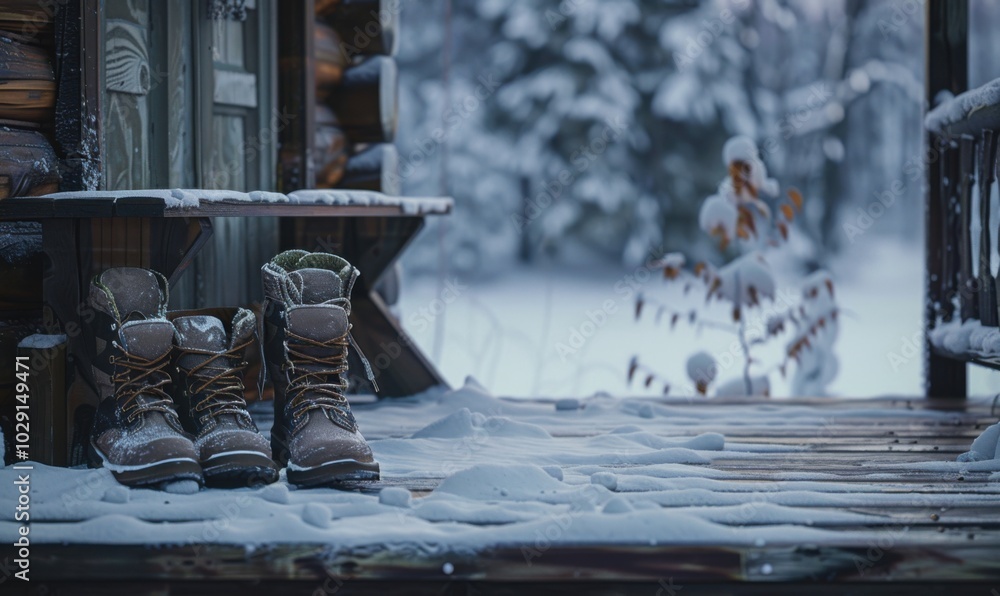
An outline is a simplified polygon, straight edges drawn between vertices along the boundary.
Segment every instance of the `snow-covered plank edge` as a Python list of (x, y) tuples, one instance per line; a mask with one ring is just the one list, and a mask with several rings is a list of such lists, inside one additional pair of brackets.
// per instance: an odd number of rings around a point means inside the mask
[(346, 206), (398, 206), (405, 214), (416, 215), (428, 213), (448, 213), (452, 205), (452, 200), (447, 198), (406, 197), (390, 196), (374, 191), (358, 190), (343, 190), (316, 189), (295, 191), (287, 195), (292, 203), (307, 204), (324, 204)]
[(976, 359), (994, 362), (1000, 366), (1000, 328), (984, 326), (979, 320), (970, 319), (964, 322), (954, 320), (946, 323), (940, 322), (930, 331), (928, 338), (933, 348), (945, 355), (967, 360)]
[(993, 129), (1000, 128), (1000, 79), (996, 79), (984, 85), (943, 101), (926, 114), (924, 123), (927, 130), (940, 135), (980, 134), (983, 129)]
[(281, 193), (264, 191), (243, 192), (227, 190), (193, 189), (144, 189), (140, 190), (86, 191), (59, 192), (40, 197), (54, 200), (73, 199), (152, 199), (162, 201), (166, 210), (183, 209), (195, 209), (205, 203), (289, 204), (347, 206), (398, 207), (405, 215), (444, 214), (450, 212), (453, 202), (450, 198), (436, 197), (404, 197), (388, 196), (378, 192), (361, 190), (299, 190), (286, 195)]

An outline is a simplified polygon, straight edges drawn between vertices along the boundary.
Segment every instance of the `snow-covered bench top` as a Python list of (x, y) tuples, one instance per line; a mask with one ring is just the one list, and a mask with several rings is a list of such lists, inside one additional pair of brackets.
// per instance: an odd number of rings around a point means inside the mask
[(964, 134), (979, 135), (983, 129), (1000, 129), (1000, 79), (996, 79), (980, 87), (965, 92), (944, 101), (926, 114), (925, 127), (931, 132), (944, 135), (955, 136)]
[(357, 190), (302, 190), (287, 194), (263, 191), (244, 192), (224, 190), (184, 189), (148, 189), (144, 190), (64, 192), (37, 197), (14, 198), (0, 201), (0, 219), (67, 217), (110, 217), (117, 216), (140, 217), (287, 216), (418, 216), (450, 213), (452, 205), (451, 198), (424, 198), (388, 196), (378, 192)]

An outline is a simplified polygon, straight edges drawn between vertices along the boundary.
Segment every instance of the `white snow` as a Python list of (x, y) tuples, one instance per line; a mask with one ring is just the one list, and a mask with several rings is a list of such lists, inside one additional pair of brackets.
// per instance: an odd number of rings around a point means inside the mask
[(964, 322), (955, 319), (946, 323), (939, 322), (931, 332), (929, 338), (934, 346), (947, 352), (962, 355), (974, 355), (984, 357), (995, 357), (1000, 356), (1000, 328), (992, 327), (985, 327), (977, 320), (971, 319)]
[[(409, 478), (416, 486), (429, 482), (429, 488), (419, 493), (391, 485), (374, 494), (332, 489), (290, 489), (284, 480), (260, 489), (203, 490), (195, 494), (176, 494), (118, 486), (108, 469), (64, 469), (35, 464), (32, 477), (32, 536), (40, 543), (219, 543), (248, 545), (295, 542), (327, 543), (334, 549), (404, 548), (418, 556), (447, 551), (473, 552), (497, 546), (531, 545), (540, 532), (555, 544), (774, 544), (794, 546), (802, 542), (864, 541), (877, 538), (878, 530), (833, 531), (806, 527), (811, 524), (878, 526), (882, 518), (845, 509), (912, 502), (912, 495), (887, 491), (892, 474), (872, 478), (870, 482), (842, 481), (835, 473), (791, 471), (767, 481), (741, 479), (739, 472), (713, 469), (714, 459), (773, 458), (807, 449), (792, 445), (743, 444), (704, 430), (722, 423), (823, 430), (830, 412), (806, 406), (780, 408), (770, 404), (737, 404), (715, 411), (678, 407), (676, 403), (597, 396), (580, 400), (578, 409), (558, 410), (549, 403), (496, 399), (472, 381), (456, 391), (434, 390), (420, 396), (356, 406), (355, 411), (387, 478)], [(993, 503), (1000, 494), (1000, 485), (988, 484), (971, 493), (928, 496), (923, 505), (957, 507)], [(948, 412), (896, 409), (891, 415), (911, 417), (915, 423), (945, 423)], [(916, 462), (900, 465), (900, 474), (933, 466), (1000, 469), (983, 463)], [(0, 470), (0, 502), (16, 498), (13, 467)], [(879, 414), (878, 409), (837, 410), (838, 418)], [(14, 539), (17, 525), (0, 520), (0, 540)], [(996, 441), (996, 430), (973, 446)]]
[(1000, 104), (1000, 79), (996, 79), (980, 87), (967, 91), (956, 96), (945, 100), (928, 112), (924, 121), (927, 130), (940, 134), (950, 125), (965, 119), (979, 110)]
[(776, 282), (767, 264), (759, 253), (754, 252), (741, 256), (719, 269), (717, 278), (722, 282), (713, 294), (717, 297), (737, 306), (751, 305), (759, 303), (762, 298), (775, 299)]
[[(735, 397), (748, 395), (746, 385), (746, 380), (742, 377), (737, 377), (729, 380), (719, 385), (715, 390), (715, 397)], [(765, 376), (752, 376), (750, 380), (750, 391), (749, 395), (762, 396), (771, 396), (771, 386), (769, 378)]]
[(987, 428), (973, 443), (969, 451), (959, 456), (958, 461), (963, 462), (974, 462), (988, 460), (995, 460), (1000, 462), (1000, 422)]
[(717, 194), (707, 198), (702, 205), (699, 215), (699, 226), (706, 233), (712, 235), (721, 235), (725, 239), (730, 240), (736, 237), (738, 214), (736, 207), (733, 202)]
[(689, 378), (693, 381), (697, 383), (701, 382), (707, 385), (713, 381), (717, 375), (717, 364), (714, 357), (710, 354), (702, 350), (691, 355), (688, 359), (686, 365), (686, 370)]
[(750, 162), (759, 159), (757, 144), (747, 136), (739, 135), (731, 138), (726, 142), (723, 148), (723, 165), (727, 166), (736, 161)]
[(78, 199), (99, 198), (108, 199), (131, 198), (148, 198), (162, 200), (167, 209), (196, 209), (203, 203), (222, 202), (318, 204), (337, 205), (370, 205), (398, 207), (403, 213), (410, 215), (447, 213), (451, 210), (452, 200), (448, 198), (399, 197), (389, 196), (377, 192), (356, 190), (301, 190), (285, 195), (277, 192), (259, 191), (244, 192), (228, 190), (200, 189), (147, 189), (143, 190), (102, 191), (79, 191), (55, 193), (45, 196), (55, 199)]
[(29, 349), (51, 349), (67, 341), (67, 336), (63, 334), (35, 334), (26, 337), (18, 343), (18, 348)]

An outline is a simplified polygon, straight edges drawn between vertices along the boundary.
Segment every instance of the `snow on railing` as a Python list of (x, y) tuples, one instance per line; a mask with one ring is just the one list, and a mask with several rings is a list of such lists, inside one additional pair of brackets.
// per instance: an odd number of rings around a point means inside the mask
[(1000, 129), (1000, 79), (996, 79), (980, 87), (965, 92), (945, 100), (927, 113), (924, 123), (928, 131), (944, 136), (958, 136), (964, 134), (979, 135), (983, 129)]
[[(938, 222), (941, 227), (929, 232), (928, 249), (936, 263), (930, 272), (929, 298), (933, 307), (933, 325), (928, 339), (937, 353), (965, 360), (993, 361), (1000, 356), (1000, 311), (998, 307), (998, 281), (991, 264), (1000, 256), (996, 236), (990, 227), (993, 186), (996, 179), (998, 139), (1000, 135), (1000, 78), (983, 86), (946, 99), (925, 116), (925, 126), (932, 136), (925, 155), (925, 166), (931, 169), (931, 183), (928, 197), (929, 221)], [(973, 245), (978, 235), (978, 246), (974, 252)]]

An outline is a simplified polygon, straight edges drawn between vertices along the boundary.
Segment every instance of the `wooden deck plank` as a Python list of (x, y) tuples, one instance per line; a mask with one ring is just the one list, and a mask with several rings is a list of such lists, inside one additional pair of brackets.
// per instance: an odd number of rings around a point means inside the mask
[[(32, 555), (36, 576), (117, 581), (290, 581), (312, 586), (331, 579), (353, 588), (382, 581), (447, 582), (449, 586), (503, 582), (543, 582), (550, 587), (583, 580), (644, 583), (647, 595), (663, 588), (657, 581), (669, 579), (693, 595), (699, 587), (744, 581), (742, 587), (773, 586), (772, 581), (805, 582), (803, 591), (822, 593), (813, 586), (840, 585), (841, 592), (865, 593), (853, 587), (878, 586), (881, 595), (894, 593), (886, 585), (926, 587), (957, 582), (1000, 583), (1000, 484), (971, 464), (956, 464), (956, 458), (994, 418), (984, 405), (954, 406), (942, 415), (905, 400), (863, 400), (857, 403), (801, 401), (797, 406), (816, 410), (742, 420), (741, 403), (668, 404), (686, 413), (675, 420), (659, 416), (636, 423), (660, 436), (680, 439), (714, 431), (725, 436), (725, 452), (700, 451), (711, 462), (705, 465), (662, 467), (662, 478), (647, 466), (579, 464), (562, 466), (567, 484), (585, 483), (596, 468), (616, 474), (616, 492), (735, 528), (805, 525), (824, 532), (821, 543), (797, 544), (791, 530), (787, 542), (701, 545), (663, 544), (659, 545), (557, 544), (527, 558), (521, 545), (498, 546), (476, 553), (456, 552), (441, 543), (432, 550), (368, 547), (359, 552), (339, 551), (336, 544), (184, 545), (153, 547), (38, 545)], [(437, 477), (399, 477), (387, 472), (380, 481), (350, 487), (371, 496), (390, 486), (411, 490), (415, 507), (443, 481)], [(594, 424), (552, 438), (554, 452), (572, 452), (572, 444), (618, 426)], [(775, 504), (765, 515), (734, 516), (732, 512), (759, 502)], [(40, 513), (32, 521), (40, 529), (53, 524)], [(803, 512), (817, 511), (815, 521), (802, 524)], [(416, 429), (401, 429), (390, 434), (406, 437)], [(454, 570), (446, 578), (442, 573), (446, 562)], [(180, 521), (175, 511), (170, 520), (149, 519), (169, 523)], [(868, 516), (830, 516), (830, 511)], [(645, 478), (644, 483), (630, 484), (630, 478)], [(864, 417), (866, 407), (877, 414)], [(205, 519), (191, 514), (191, 522)]]

